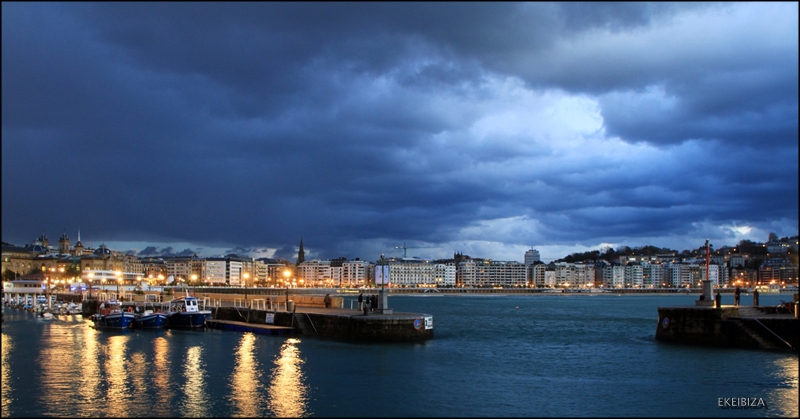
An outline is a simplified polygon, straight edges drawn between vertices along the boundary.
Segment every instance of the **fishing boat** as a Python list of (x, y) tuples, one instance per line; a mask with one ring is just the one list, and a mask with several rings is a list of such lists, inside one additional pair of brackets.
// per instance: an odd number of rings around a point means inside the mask
[(92, 321), (94, 322), (95, 328), (116, 329), (126, 329), (131, 328), (134, 318), (134, 313), (124, 311), (120, 302), (115, 300), (102, 302), (99, 309), (100, 311), (92, 316)]
[(167, 328), (188, 328), (193, 329), (205, 327), (206, 321), (211, 319), (211, 310), (201, 309), (197, 298), (188, 294), (188, 290), (184, 297), (176, 298), (170, 301), (168, 308), (169, 312), (167, 318)]
[(132, 327), (139, 329), (152, 329), (165, 328), (167, 324), (168, 314), (161, 309), (154, 307), (148, 308), (146, 304), (142, 313), (135, 313)]

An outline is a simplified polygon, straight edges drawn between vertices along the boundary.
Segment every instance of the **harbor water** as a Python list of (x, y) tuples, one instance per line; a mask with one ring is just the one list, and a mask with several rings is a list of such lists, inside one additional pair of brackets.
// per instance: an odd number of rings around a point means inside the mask
[[(299, 335), (278, 336), (217, 330), (96, 330), (80, 316), (61, 316), (56, 320), (41, 320), (32, 313), (5, 307), (2, 328), (2, 417), (571, 417), (619, 416), (638, 417), (798, 417), (798, 355), (791, 352), (710, 348), (659, 343), (654, 339), (659, 306), (693, 305), (697, 295), (445, 295), (390, 296), (389, 306), (396, 311), (433, 314), (435, 338), (419, 343), (340, 342)], [(793, 297), (787, 294), (761, 294), (760, 305), (775, 305)], [(732, 304), (732, 295), (723, 296), (723, 304)], [(750, 305), (753, 300), (743, 295), (741, 304)], [(744, 405), (731, 401), (747, 398)]]

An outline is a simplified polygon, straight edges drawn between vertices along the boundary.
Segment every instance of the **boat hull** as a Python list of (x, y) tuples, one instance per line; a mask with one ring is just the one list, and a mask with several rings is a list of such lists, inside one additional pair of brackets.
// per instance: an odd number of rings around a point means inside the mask
[(122, 312), (123, 313), (99, 314), (94, 315), (93, 320), (96, 328), (113, 329), (124, 329), (131, 328), (134, 320), (134, 316), (132, 313)]
[(167, 315), (163, 313), (155, 313), (151, 314), (143, 315), (134, 318), (132, 327), (139, 329), (150, 329), (165, 328), (167, 324)]
[(205, 327), (206, 321), (211, 318), (211, 311), (201, 311), (199, 312), (178, 312), (170, 314), (167, 319), (167, 327), (172, 329), (179, 328), (187, 328), (192, 329)]

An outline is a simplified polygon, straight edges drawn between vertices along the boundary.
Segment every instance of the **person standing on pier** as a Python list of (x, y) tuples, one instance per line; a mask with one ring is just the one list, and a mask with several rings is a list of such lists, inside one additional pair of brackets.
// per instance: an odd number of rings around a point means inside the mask
[(738, 286), (735, 288), (734, 297), (734, 305), (737, 306), (739, 305), (740, 299), (740, 294), (741, 292), (739, 287)]
[(324, 298), (324, 302), (325, 308), (330, 308), (331, 304), (331, 299), (330, 294), (326, 294)]
[(358, 310), (360, 311), (362, 310), (363, 302), (363, 291), (361, 291), (358, 297)]

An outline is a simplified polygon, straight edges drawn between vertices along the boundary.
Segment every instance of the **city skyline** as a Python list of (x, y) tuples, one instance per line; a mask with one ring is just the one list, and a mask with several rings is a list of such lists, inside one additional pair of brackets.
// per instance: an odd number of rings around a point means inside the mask
[[(80, 234), (77, 240), (72, 240), (65, 230), (59, 238), (52, 238), (43, 232), (33, 240), (23, 243), (11, 243), (3, 240), (4, 245), (23, 247), (34, 244), (43, 244), (40, 239), (45, 238), (48, 247), (52, 253), (59, 253), (62, 238), (66, 237), (66, 245), (70, 253), (74, 251), (76, 245), (79, 241), (83, 250), (88, 254), (102, 246), (121, 254), (126, 254), (144, 258), (149, 257), (178, 257), (195, 256), (201, 258), (224, 258), (235, 254), (241, 257), (256, 259), (269, 258), (264, 256), (256, 256), (245, 253), (240, 254), (230, 249), (213, 254), (198, 252), (188, 247), (182, 251), (175, 251), (173, 247), (159, 248), (152, 246), (148, 246), (140, 250), (119, 248), (115, 242), (93, 245), (92, 242), (80, 240)], [(438, 258), (384, 254), (387, 259), (393, 258), (424, 259), (430, 260), (451, 259), (456, 253), (473, 258), (525, 263), (529, 252), (541, 261), (546, 262), (564, 259), (584, 252), (562, 255), (555, 258), (542, 258), (538, 248), (529, 248), (519, 258), (505, 259), (496, 259), (478, 255), (472, 255), (456, 252), (444, 257)], [(598, 251), (602, 254), (609, 250), (616, 252), (625, 252), (625, 248), (629, 249), (635, 254), (640, 254), (636, 250), (645, 247), (654, 247), (676, 252), (676, 254), (681, 254), (687, 251), (703, 253), (706, 245), (688, 249), (671, 248), (654, 244), (632, 247), (622, 243), (618, 248), (609, 247), (600, 249), (593, 249), (588, 251)], [(766, 245), (774, 240), (796, 250), (799, 236), (778, 236), (772, 231), (766, 241), (751, 241), (753, 245)], [(714, 253), (723, 248), (735, 249), (739, 243), (730, 244), (726, 243), (718, 245), (708, 243)], [(285, 259), (288, 263), (299, 259), (299, 246), (293, 257), (280, 257), (276, 259)], [(316, 258), (306, 259), (304, 250), (303, 260), (330, 260), (336, 258)], [(402, 249), (407, 245), (395, 248), (405, 254), (404, 250), (417, 248), (412, 246)], [(376, 262), (380, 257), (373, 259), (358, 258), (370, 262)], [(749, 254), (746, 250), (743, 254)]]
[(605, 247), (650, 246), (695, 250), (708, 240), (716, 246), (798, 235), (798, 3), (114, 3), (45, 3), (3, 2), (2, 7), (2, 240), (24, 245), (43, 232), (54, 242), (65, 230), (75, 243), (79, 228), (85, 242), (121, 250), (188, 251), (208, 257), (228, 253), (294, 260), (302, 237), (307, 259), (400, 257), (407, 243), (409, 255), (443, 260), (455, 252), (497, 260), (520, 260), (527, 249), (536, 248), (544, 261)]

